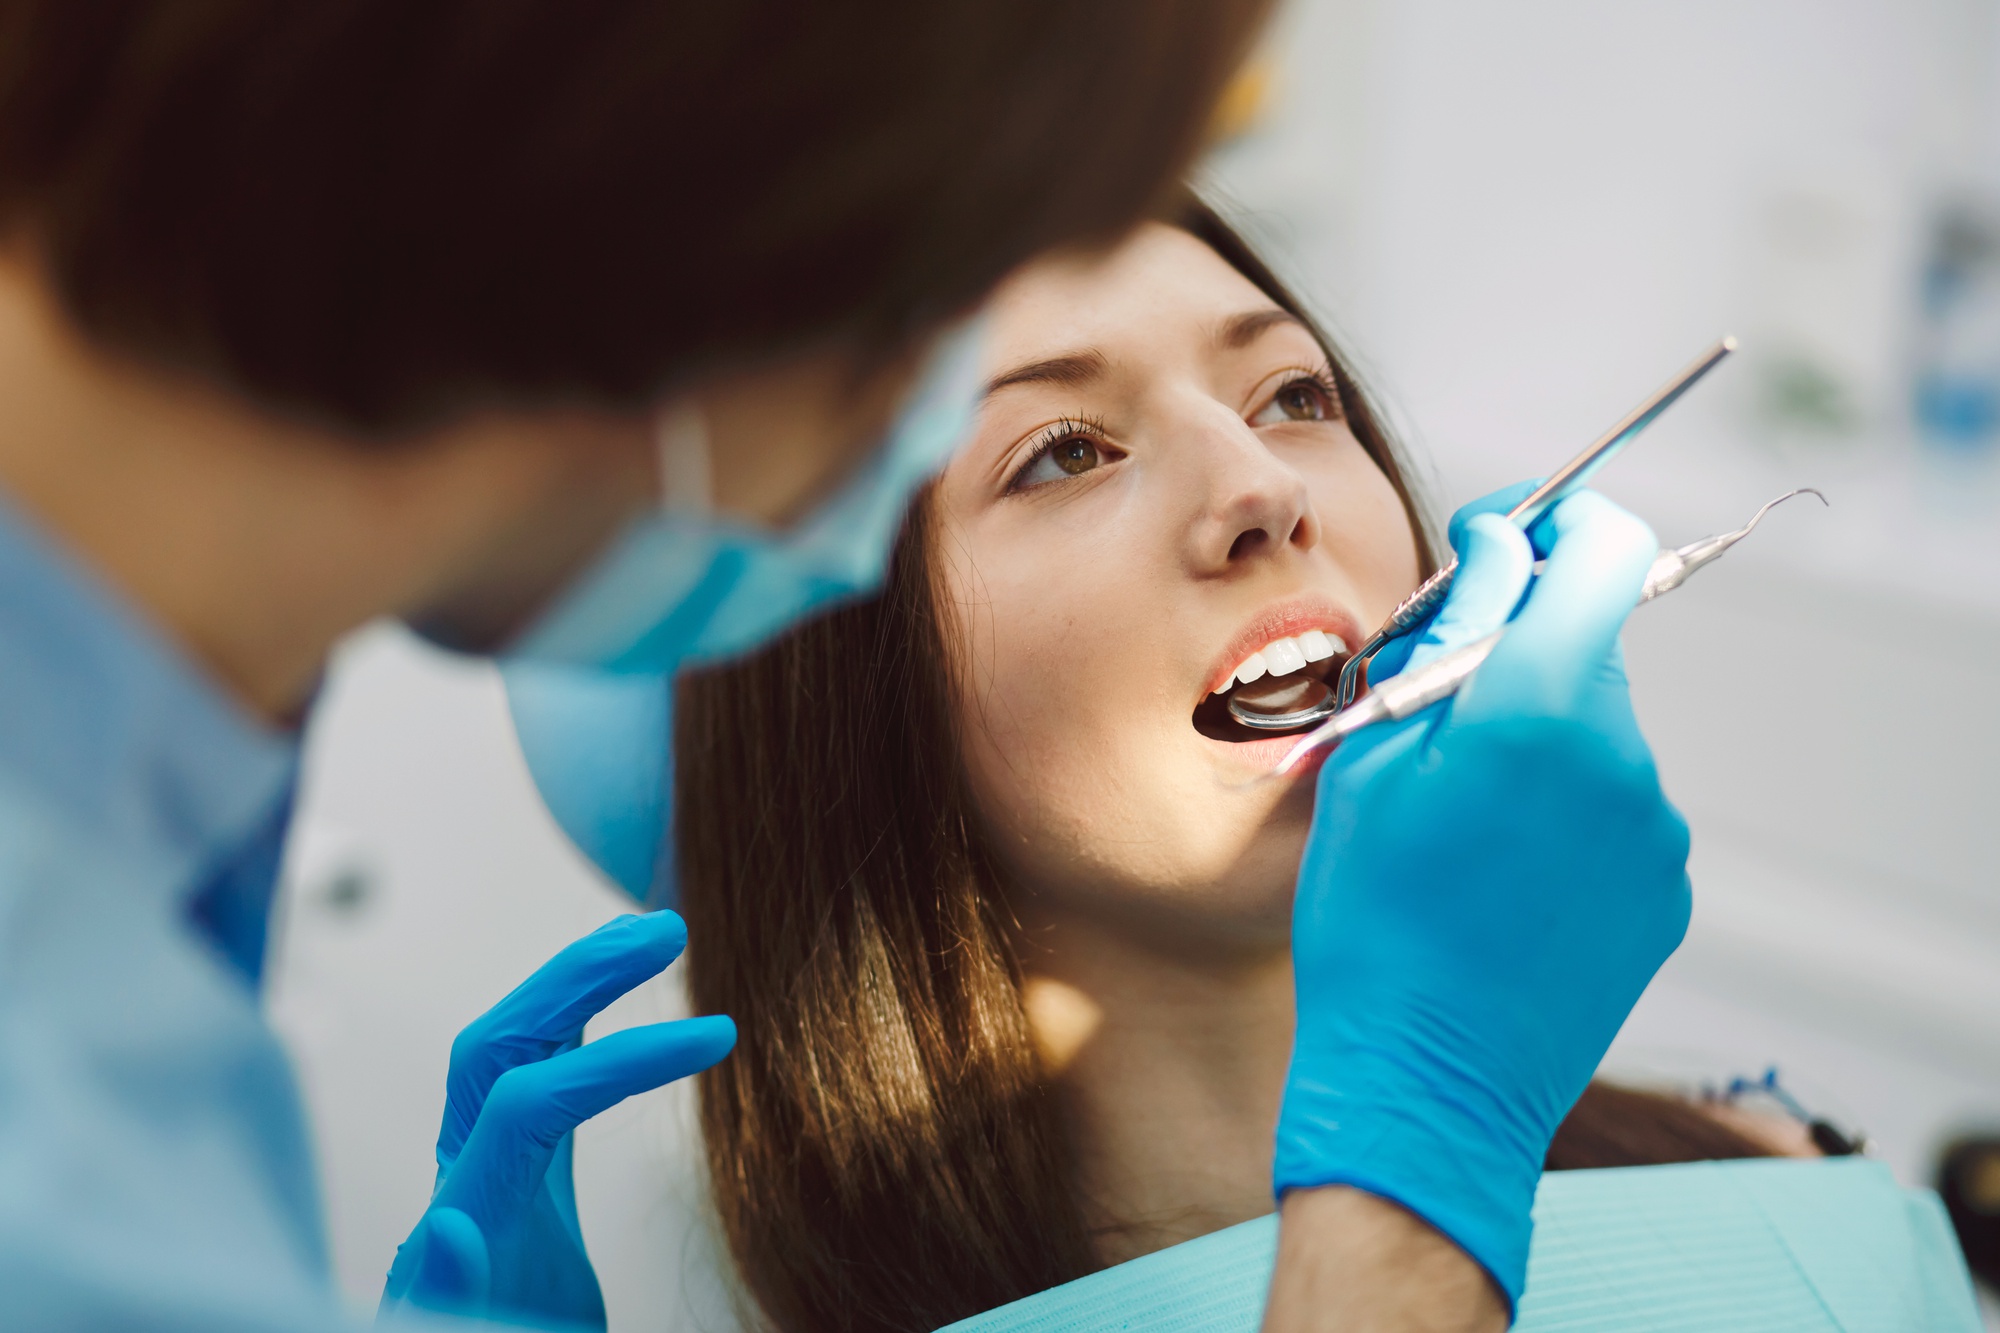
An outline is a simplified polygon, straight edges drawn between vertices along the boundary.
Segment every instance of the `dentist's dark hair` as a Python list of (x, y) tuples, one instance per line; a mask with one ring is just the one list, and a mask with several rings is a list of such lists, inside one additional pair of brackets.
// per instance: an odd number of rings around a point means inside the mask
[[(700, 1077), (701, 1119), (715, 1202), (741, 1279), (772, 1325), (789, 1333), (930, 1329), (1099, 1268), (1074, 1181), (1064, 1120), (1039, 1064), (1023, 1004), (1003, 884), (965, 787), (952, 704), (953, 618), (935, 588), (930, 504), (920, 499), (903, 531), (883, 595), (804, 625), (751, 659), (683, 679), (674, 724), (680, 909), (689, 923), (688, 981), (697, 1010), (732, 1014), (741, 1035), (732, 1056)], [(1428, 574), (1435, 562), (1395, 448), (1329, 340), (1316, 334), (1330, 357), (1349, 427), (1402, 495)], [(1211, 208), (1187, 199), (1167, 217), (1208, 244), (1282, 307), (1305, 318), (1305, 308)]]
[(1010, 269), (1051, 245), (1110, 242), (1157, 205), (1200, 143), (1212, 108), (1271, 0), (876, 0), (868, 5), (762, 0), (0, 0), (0, 242), (44, 267), (60, 303), (89, 336), (127, 353), (208, 377), (263, 403), (362, 433), (390, 435), (473, 409), (552, 404), (636, 408), (699, 372), (827, 345), (886, 360), (972, 305)]

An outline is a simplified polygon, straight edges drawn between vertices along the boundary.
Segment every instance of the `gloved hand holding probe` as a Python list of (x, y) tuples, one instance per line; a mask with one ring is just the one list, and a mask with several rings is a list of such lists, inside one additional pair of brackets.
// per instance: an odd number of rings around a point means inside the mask
[[(1651, 754), (1632, 714), (1617, 636), (1659, 547), (1646, 525), (1591, 491), (1563, 500), (1524, 535), (1498, 515), (1527, 491), (1519, 486), (1461, 509), (1450, 531), (1462, 565), (1447, 602), (1409, 654), (1415, 665), (1513, 621), (1507, 634), (1459, 696), (1397, 724), (1362, 731), (1333, 752), (1322, 773), (1294, 911), (1298, 1034), (1277, 1130), (1276, 1190), (1350, 1184), (1411, 1209), (1464, 1248), (1517, 1303), (1525, 1280), (1532, 1203), (1547, 1145), (1643, 989), (1683, 936), (1690, 912), (1686, 826), (1661, 791)], [(1548, 563), (1529, 587), (1536, 556)]]

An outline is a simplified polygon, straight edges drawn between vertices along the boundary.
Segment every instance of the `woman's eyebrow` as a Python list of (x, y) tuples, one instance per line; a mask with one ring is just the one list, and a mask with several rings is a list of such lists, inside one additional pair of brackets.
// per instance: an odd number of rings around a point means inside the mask
[(1292, 312), (1275, 308), (1247, 312), (1230, 317), (1219, 326), (1216, 339), (1220, 346), (1233, 350), (1245, 347), (1271, 328), (1280, 325), (1291, 325), (1304, 328), (1304, 321)]
[(1022, 364), (997, 376), (988, 383), (985, 392), (990, 395), (1004, 388), (1027, 383), (1051, 383), (1074, 388), (1086, 387), (1106, 372), (1107, 364), (1102, 354), (1094, 350), (1078, 352)]

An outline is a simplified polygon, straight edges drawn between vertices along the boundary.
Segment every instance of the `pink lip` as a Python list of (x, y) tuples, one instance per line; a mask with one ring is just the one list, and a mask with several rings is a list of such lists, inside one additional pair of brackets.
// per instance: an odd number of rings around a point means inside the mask
[(1196, 705), (1203, 699), (1228, 685), (1235, 668), (1254, 652), (1276, 639), (1295, 636), (1312, 629), (1318, 629), (1337, 636), (1352, 649), (1360, 640), (1359, 630), (1352, 614), (1325, 595), (1308, 595), (1286, 599), (1258, 613), (1233, 636), (1221, 654)]
[[(1273, 772), (1300, 739), (1302, 733), (1292, 733), (1255, 740), (1229, 741), (1202, 738), (1233, 766), (1240, 766), (1245, 773), (1259, 776)], [(1306, 757), (1285, 778), (1292, 785), (1314, 779), (1332, 751), (1322, 749)]]

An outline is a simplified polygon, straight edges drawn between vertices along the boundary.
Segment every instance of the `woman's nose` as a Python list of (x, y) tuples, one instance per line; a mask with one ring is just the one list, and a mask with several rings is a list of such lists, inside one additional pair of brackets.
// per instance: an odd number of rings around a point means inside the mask
[(1208, 437), (1198, 441), (1208, 499), (1194, 529), (1194, 558), (1203, 573), (1220, 574), (1252, 566), (1290, 552), (1307, 552), (1319, 543), (1323, 532), (1304, 477), (1268, 447), (1258, 432), (1232, 413), (1201, 434)]

